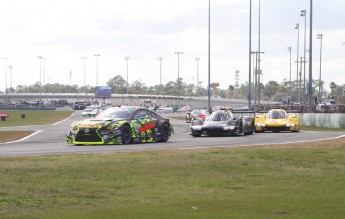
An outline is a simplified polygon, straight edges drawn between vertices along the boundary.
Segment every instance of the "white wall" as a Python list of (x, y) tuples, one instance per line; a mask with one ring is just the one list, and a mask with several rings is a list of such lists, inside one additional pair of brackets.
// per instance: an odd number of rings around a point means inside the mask
[(312, 126), (330, 128), (345, 128), (345, 114), (325, 113), (306, 113), (304, 114), (298, 114), (300, 115), (300, 119), (301, 125), (306, 126)]

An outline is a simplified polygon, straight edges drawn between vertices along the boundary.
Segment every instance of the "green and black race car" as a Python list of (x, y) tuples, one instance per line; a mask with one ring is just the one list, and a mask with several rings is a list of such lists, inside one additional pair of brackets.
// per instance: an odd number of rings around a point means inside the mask
[(166, 142), (173, 135), (174, 131), (172, 126), (168, 119), (148, 109), (140, 107), (132, 107), (124, 106), (122, 107), (111, 107), (104, 111), (96, 117), (91, 119), (86, 119), (81, 121), (73, 122), (66, 138), (67, 143), (78, 145), (92, 145), (115, 144), (125, 144), (147, 142)]

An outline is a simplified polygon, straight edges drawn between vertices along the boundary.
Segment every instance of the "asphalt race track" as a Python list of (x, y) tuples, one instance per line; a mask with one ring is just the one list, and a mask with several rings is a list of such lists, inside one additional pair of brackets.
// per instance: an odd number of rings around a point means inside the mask
[(189, 126), (184, 120), (171, 120), (175, 130), (175, 135), (165, 143), (148, 143), (127, 145), (79, 146), (72, 145), (65, 142), (65, 137), (70, 124), (74, 121), (82, 119), (80, 111), (75, 113), (68, 119), (52, 125), (33, 126), (13, 127), (0, 127), (0, 131), (9, 130), (33, 130), (37, 133), (29, 137), (15, 142), (4, 143), (0, 144), (0, 156), (24, 156), (50, 154), (80, 154), (99, 153), (114, 152), (137, 151), (167, 149), (187, 149), (211, 147), (230, 147), (241, 146), (264, 145), (282, 143), (300, 142), (335, 138), (340, 137), (345, 137), (345, 133), (335, 132), (324, 132), (302, 131), (298, 133), (283, 132), (279, 133), (258, 133), (253, 135), (233, 137), (202, 137), (196, 138), (191, 136)]

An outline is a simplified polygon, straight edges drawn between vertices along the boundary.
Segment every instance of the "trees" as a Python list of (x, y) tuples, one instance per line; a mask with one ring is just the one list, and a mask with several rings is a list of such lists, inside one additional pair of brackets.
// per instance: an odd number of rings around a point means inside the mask
[(107, 83), (107, 86), (111, 86), (112, 87), (112, 91), (113, 93), (122, 94), (126, 93), (126, 87), (127, 83), (121, 75), (118, 75), (113, 78), (109, 79)]
[[(175, 81), (170, 81), (164, 85), (152, 85), (148, 87), (141, 80), (137, 80), (128, 86), (128, 93), (131, 94), (157, 95), (176, 96), (195, 96), (193, 97), (207, 96), (208, 92), (207, 87), (200, 86), (195, 86), (192, 84), (186, 84), (183, 80), (183, 78), (180, 78)], [(77, 85), (70, 85), (55, 83), (53, 84), (49, 83), (42, 85), (37, 81), (34, 85), (19, 85), (14, 89), (8, 89), (9, 92), (14, 93), (82, 93), (91, 95), (95, 93), (95, 87), (89, 85), (80, 87)], [(282, 96), (290, 96), (290, 89), (289, 82), (285, 79), (280, 83), (273, 81), (268, 81), (265, 85), (260, 82), (260, 87), (262, 91), (260, 98), (263, 101), (272, 99), (278, 101), (282, 100)], [(220, 82), (213, 82), (211, 85), (212, 96), (225, 98), (248, 99), (248, 83), (246, 82), (237, 87), (234, 85), (230, 85), (225, 89), (220, 89)], [(109, 79), (106, 85), (112, 87), (112, 94), (127, 94), (127, 82), (121, 75), (117, 75), (114, 77)], [(332, 96), (338, 96), (343, 95), (345, 85), (337, 85), (333, 81), (330, 86)], [(294, 86), (291, 91), (292, 95), (292, 101), (297, 101), (298, 91), (296, 86)], [(315, 88), (319, 85), (318, 81), (313, 81), (313, 87)], [(326, 91), (325, 87), (323, 87), (323, 93), (327, 92)], [(297, 84), (295, 80), (294, 84)]]
[(264, 95), (268, 96), (269, 98), (269, 100), (271, 100), (273, 95), (277, 93), (279, 89), (280, 85), (279, 86), (278, 82), (274, 81), (270, 81), (265, 85), (264, 90)]
[(331, 96), (334, 96), (334, 89), (338, 86), (334, 83), (336, 82), (331, 82), (330, 85), (331, 92)]

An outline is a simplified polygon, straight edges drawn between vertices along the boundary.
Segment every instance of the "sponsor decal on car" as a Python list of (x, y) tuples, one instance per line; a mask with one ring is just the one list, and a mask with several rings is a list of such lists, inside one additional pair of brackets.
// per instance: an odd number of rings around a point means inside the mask
[(147, 124), (139, 128), (139, 132), (144, 132), (148, 130), (153, 129), (155, 127), (155, 123), (149, 123), (151, 124)]

